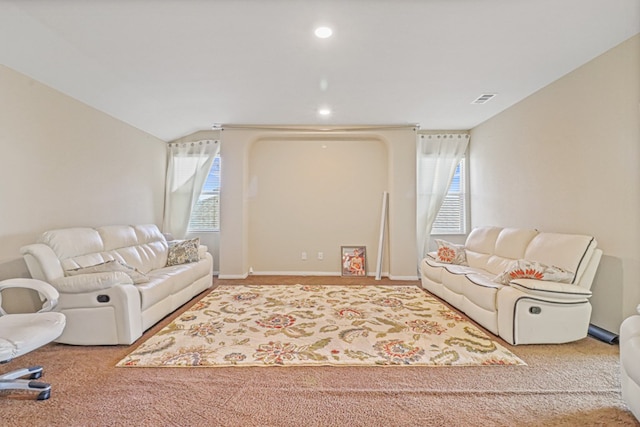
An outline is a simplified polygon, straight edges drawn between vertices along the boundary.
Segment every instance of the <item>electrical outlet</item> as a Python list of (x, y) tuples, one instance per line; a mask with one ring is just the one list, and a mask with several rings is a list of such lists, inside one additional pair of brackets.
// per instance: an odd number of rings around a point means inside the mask
[(324, 255), (323, 252), (318, 252), (317, 254), (317, 258), (318, 260), (322, 260), (324, 259)]
[(302, 253), (301, 251), (301, 259), (303, 260), (307, 260), (307, 252), (303, 251)]

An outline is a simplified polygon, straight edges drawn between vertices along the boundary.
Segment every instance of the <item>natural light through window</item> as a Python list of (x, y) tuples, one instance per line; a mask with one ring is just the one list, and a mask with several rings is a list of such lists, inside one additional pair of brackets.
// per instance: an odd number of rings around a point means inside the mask
[(219, 231), (220, 227), (220, 223), (219, 219), (220, 215), (220, 157), (218, 154), (215, 158), (200, 195), (192, 211), (188, 228), (188, 232), (204, 232)]
[(466, 203), (465, 180), (465, 161), (463, 158), (457, 166), (447, 194), (434, 223), (431, 234), (465, 234), (466, 222)]

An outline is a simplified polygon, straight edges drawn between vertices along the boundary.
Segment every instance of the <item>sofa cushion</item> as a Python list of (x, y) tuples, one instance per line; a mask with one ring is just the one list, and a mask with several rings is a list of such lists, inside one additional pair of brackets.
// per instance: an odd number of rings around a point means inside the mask
[(495, 248), (493, 254), (504, 258), (515, 259), (519, 259), (524, 257), (525, 250), (531, 241), (539, 232), (535, 230), (508, 228), (503, 228), (500, 232), (496, 240)]
[(498, 274), (505, 270), (512, 261), (517, 259), (522, 258), (530, 241), (539, 233), (535, 230), (510, 228), (488, 227), (480, 227), (473, 230), (469, 235), (465, 243), (467, 260), (468, 264), (474, 267), (483, 269), (493, 274)]
[(503, 285), (496, 283), (492, 280), (492, 277), (481, 273), (471, 273), (466, 275), (468, 282), (464, 289), (464, 294), (466, 298), (475, 305), (489, 312), (495, 312), (497, 309), (497, 293), (503, 286)]
[(112, 256), (105, 252), (97, 252), (84, 255), (80, 255), (73, 257), (65, 259), (60, 260), (61, 265), (66, 274), (67, 271), (99, 264), (108, 261), (114, 260), (113, 256)]
[(586, 268), (587, 263), (582, 261), (590, 258), (594, 250), (596, 243), (594, 237), (583, 235), (560, 234), (554, 233), (539, 233), (532, 240), (528, 246), (523, 258), (532, 261), (537, 261), (549, 265), (553, 265), (575, 273), (571, 283), (576, 283), (580, 278), (583, 272)]
[(148, 224), (144, 225), (134, 225), (133, 228), (135, 232), (139, 243), (148, 243), (162, 241), (166, 241), (164, 236), (155, 224)]
[(505, 258), (500, 256), (494, 255), (489, 255), (485, 261), (485, 265), (484, 265), (483, 269), (495, 276), (496, 275), (501, 273), (507, 269), (515, 260), (511, 258)]
[(160, 241), (156, 241), (142, 244), (136, 247), (138, 259), (140, 260), (141, 264), (140, 270), (146, 272), (157, 269), (162, 268), (166, 265), (168, 254), (168, 243), (164, 240)]
[(462, 265), (467, 265), (466, 258), (465, 249), (463, 245), (459, 245), (443, 240), (439, 239), (435, 239), (438, 249), (435, 255), (435, 259), (437, 262), (444, 263)]
[(436, 253), (431, 253), (423, 259), (421, 267), (422, 273), (428, 278), (433, 281), (437, 283), (441, 283), (442, 270), (442, 264), (436, 262), (434, 258)]
[(108, 256), (120, 261), (126, 264), (136, 268), (145, 274), (154, 269), (164, 267), (158, 261), (159, 256), (166, 261), (166, 256), (163, 257), (163, 252), (167, 252), (167, 248), (166, 243), (160, 242), (155, 242), (151, 243), (126, 247), (108, 252)]
[(141, 301), (141, 308), (143, 311), (166, 298), (170, 295), (174, 294), (183, 289), (185, 283), (192, 283), (201, 278), (209, 274), (209, 262), (202, 260), (194, 263), (183, 264), (165, 267), (151, 272), (149, 274), (150, 281), (136, 286), (140, 293)]
[(484, 270), (472, 267), (465, 265), (451, 264), (438, 262), (435, 258), (435, 252), (430, 252), (428, 256), (423, 259), (424, 264), (423, 268), (430, 267), (428, 271), (439, 271), (444, 270), (452, 274), (461, 275), (469, 274), (474, 273), (483, 273)]
[(134, 284), (146, 283), (150, 280), (147, 275), (139, 271), (135, 268), (116, 260), (113, 260), (86, 267), (82, 267), (65, 271), (65, 274), (69, 276), (73, 276), (81, 274), (87, 274), (103, 272), (120, 271), (128, 275), (132, 280)]
[(70, 228), (47, 231), (39, 238), (39, 242), (43, 243), (50, 247), (61, 261), (70, 258), (81, 255), (100, 252), (104, 250), (104, 245), (98, 231), (92, 228)]
[(461, 275), (466, 275), (476, 273), (483, 274), (485, 270), (474, 268), (469, 266), (465, 266), (452, 264), (442, 264), (441, 266), (448, 272), (452, 274)]
[(124, 273), (119, 271), (104, 272), (71, 276), (65, 276), (52, 280), (51, 283), (60, 293), (84, 293), (107, 289), (119, 284), (130, 285), (134, 283), (131, 277)]
[(465, 249), (475, 252), (489, 255), (494, 253), (495, 245), (498, 237), (502, 229), (497, 227), (479, 227), (472, 230), (468, 236), (465, 243)]
[(110, 226), (99, 227), (97, 230), (103, 242), (104, 250), (107, 251), (136, 245), (139, 243), (135, 232), (132, 226), (124, 225), (114, 225)]
[(472, 230), (466, 240), (465, 245), (467, 261), (468, 265), (479, 269), (489, 270), (488, 264), (490, 258), (493, 254), (495, 248), (495, 244), (500, 232), (503, 229), (496, 227), (479, 227)]

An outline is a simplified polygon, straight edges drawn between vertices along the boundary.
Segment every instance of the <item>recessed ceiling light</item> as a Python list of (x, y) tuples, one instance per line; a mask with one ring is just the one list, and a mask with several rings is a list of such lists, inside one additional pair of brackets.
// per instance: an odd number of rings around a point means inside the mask
[(318, 110), (318, 114), (325, 117), (331, 115), (331, 110), (328, 108), (321, 108)]
[(331, 37), (332, 33), (332, 29), (328, 27), (323, 26), (316, 28), (316, 29), (314, 33), (318, 38), (326, 38)]

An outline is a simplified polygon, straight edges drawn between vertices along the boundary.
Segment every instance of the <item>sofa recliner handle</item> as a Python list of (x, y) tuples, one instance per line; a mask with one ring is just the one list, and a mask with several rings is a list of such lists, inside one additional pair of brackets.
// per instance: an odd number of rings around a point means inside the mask
[(97, 301), (100, 303), (107, 303), (111, 300), (110, 299), (109, 295), (101, 294), (97, 296)]

